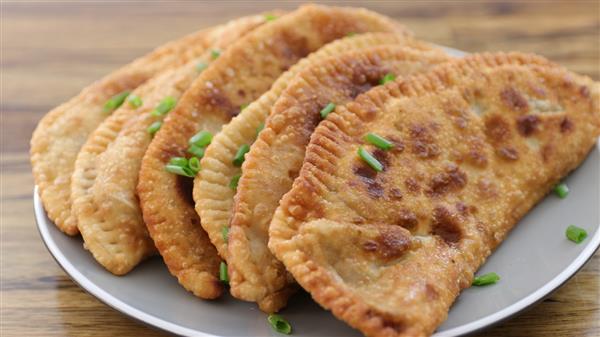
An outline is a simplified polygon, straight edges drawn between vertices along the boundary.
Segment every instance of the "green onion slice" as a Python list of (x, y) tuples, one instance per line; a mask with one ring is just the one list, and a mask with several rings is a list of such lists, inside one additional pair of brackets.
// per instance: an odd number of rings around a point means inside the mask
[(324, 119), (334, 110), (336, 106), (334, 103), (331, 102), (327, 104), (320, 112), (321, 117)]
[(128, 102), (131, 107), (134, 108), (139, 108), (143, 103), (142, 99), (139, 96), (135, 95), (130, 95), (128, 98)]
[(195, 174), (199, 172), (201, 168), (200, 164), (200, 160), (196, 157), (191, 157), (188, 161), (188, 166)]
[(382, 137), (374, 133), (369, 133), (364, 137), (365, 141), (366, 141), (373, 145), (374, 145), (379, 148), (384, 150), (388, 150), (392, 148), (393, 147), (393, 143)]
[(230, 227), (224, 226), (221, 231), (222, 237), (226, 244), (228, 242), (229, 228)]
[(494, 284), (501, 279), (500, 278), (496, 273), (492, 272), (476, 277), (475, 277), (472, 283), (472, 285), (477, 286), (483, 286), (493, 284)]
[(166, 114), (173, 109), (173, 108), (176, 104), (176, 99), (170, 96), (167, 96), (159, 103), (151, 113), (154, 116), (162, 116)]
[(207, 131), (200, 131), (189, 139), (189, 144), (191, 145), (195, 145), (199, 147), (204, 147), (208, 146), (211, 142), (213, 137), (212, 133), (211, 133)]
[(264, 18), (265, 18), (266, 21), (272, 21), (278, 18), (277, 17), (277, 16), (273, 14), (265, 14)]
[(578, 244), (585, 240), (586, 239), (588, 235), (585, 229), (573, 225), (569, 225), (566, 231), (566, 235), (568, 239)]
[(395, 80), (396, 78), (396, 76), (395, 75), (391, 73), (388, 73), (378, 82), (382, 85)]
[(262, 123), (257, 127), (256, 132), (257, 137), (263, 129), (264, 129), (265, 125), (266, 124)]
[(103, 108), (105, 112), (109, 112), (114, 110), (121, 106), (130, 93), (129, 91), (124, 91), (120, 93), (113, 96), (104, 104), (104, 108)]
[(559, 184), (555, 186), (553, 190), (556, 195), (560, 198), (563, 199), (567, 197), (569, 193), (569, 189), (567, 185), (564, 183), (559, 183)]
[(200, 147), (196, 145), (192, 144), (188, 149), (187, 152), (193, 155), (198, 158), (202, 158), (204, 156), (205, 150), (203, 147)]
[(222, 261), (220, 265), (219, 272), (219, 278), (221, 282), (227, 283), (229, 282), (227, 266), (225, 262)]
[(236, 190), (238, 186), (239, 180), (241, 176), (242, 175), (238, 175), (240, 174), (233, 176), (230, 181), (229, 186), (232, 190)]
[(184, 157), (174, 157), (170, 159), (169, 164), (171, 165), (182, 166), (187, 166), (188, 164), (188, 160)]
[(379, 172), (383, 171), (383, 165), (371, 154), (361, 146), (358, 149), (358, 155), (372, 168), (376, 171)]
[(240, 147), (235, 155), (232, 164), (238, 167), (240, 167), (243, 163), (245, 158), (245, 154), (249, 152), (250, 148), (249, 145), (245, 144)]
[(196, 65), (196, 70), (197, 72), (201, 72), (207, 68), (209, 66), (206, 63), (202, 62), (198, 62)]
[(290, 334), (292, 330), (292, 328), (290, 324), (281, 316), (277, 314), (270, 314), (267, 318), (267, 319), (271, 326), (274, 331), (284, 334)]
[(147, 128), (147, 132), (151, 135), (154, 135), (160, 128), (162, 126), (162, 122), (161, 121), (157, 121), (153, 123)]
[(193, 177), (196, 175), (195, 174), (189, 167), (185, 166), (181, 166), (169, 164), (165, 165), (165, 170), (168, 172), (187, 177)]
[(212, 49), (211, 52), (211, 59), (214, 60), (218, 58), (221, 54), (221, 51), (217, 49)]

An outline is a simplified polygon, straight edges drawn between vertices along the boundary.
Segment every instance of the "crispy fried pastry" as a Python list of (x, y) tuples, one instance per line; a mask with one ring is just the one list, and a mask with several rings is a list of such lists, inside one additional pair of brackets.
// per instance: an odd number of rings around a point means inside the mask
[[(280, 262), (274, 258), (267, 248), (268, 234), (268, 225), (281, 197), (290, 189), (293, 181), (300, 169), (310, 135), (322, 118), (320, 111), (330, 103), (343, 104), (372, 87), (377, 86), (386, 75), (402, 76), (421, 71), (449, 59), (444, 52), (432, 50), (422, 43), (411, 40), (398, 41), (388, 41), (394, 44), (366, 47), (356, 51), (344, 47), (345, 52), (312, 63), (299, 73), (276, 101), (264, 129), (246, 157), (236, 196), (234, 215), (229, 232), (228, 250), (228, 260), (231, 290), (232, 294), (237, 297), (258, 302), (262, 310), (269, 311), (277, 310), (284, 305), (290, 293), (291, 279)], [(422, 50), (405, 47), (412, 45)]]
[[(520, 218), (544, 196), (558, 180), (580, 164), (600, 134), (600, 85), (532, 55), (500, 54), (475, 55), (437, 67), (426, 75), (396, 81), (363, 94), (321, 123), (311, 138), (300, 174), (282, 200), (270, 226), (269, 248), (319, 304), (368, 336), (427, 336), (444, 320), (451, 305), (462, 289), (470, 286), (474, 273)], [(392, 143), (392, 149), (385, 150), (363, 140), (366, 133), (375, 133)]]
[(89, 135), (111, 113), (104, 110), (104, 103), (115, 95), (123, 92), (132, 90), (160, 72), (180, 66), (201, 55), (210, 44), (209, 34), (215, 29), (211, 27), (159, 47), (149, 54), (138, 59), (85, 88), (79, 95), (57, 107), (45, 115), (38, 125), (32, 136), (30, 153), (33, 173), (45, 209), (49, 217), (60, 230), (70, 235), (76, 235), (78, 231), (75, 216), (71, 214), (70, 191), (70, 183), (77, 154)]
[[(154, 123), (162, 121), (163, 115), (157, 116), (152, 112), (166, 99), (177, 100), (202, 70), (198, 65), (208, 65), (212, 59), (210, 50), (202, 56), (179, 68), (160, 74), (131, 93), (142, 100), (143, 104), (139, 107), (129, 104), (125, 104), (104, 121), (90, 136), (78, 155), (72, 179), (72, 212), (77, 216), (77, 224), (87, 247), (99, 263), (114, 274), (121, 275), (127, 273), (143, 259), (156, 251), (143, 220), (136, 193), (139, 170), (142, 158), (152, 138), (147, 129)], [(235, 20), (210, 32), (216, 42), (210, 49), (224, 50), (237, 39), (267, 21), (263, 15), (259, 15)]]
[(182, 285), (195, 293), (211, 289), (216, 293), (221, 291), (221, 285), (218, 279), (219, 260), (214, 247), (200, 225), (200, 220), (195, 211), (192, 196), (192, 180), (165, 171), (165, 165), (172, 157), (185, 157), (189, 139), (200, 130), (216, 133), (233, 117), (239, 113), (241, 105), (252, 102), (269, 89), (276, 78), (302, 58), (329, 42), (353, 32), (388, 30), (392, 27), (399, 27), (389, 19), (365, 10), (308, 5), (258, 28), (231, 46), (207, 69), (195, 81), (182, 97), (175, 110), (170, 113), (161, 129), (156, 135), (143, 159), (139, 178), (138, 191), (144, 220), (154, 241), (166, 264)]

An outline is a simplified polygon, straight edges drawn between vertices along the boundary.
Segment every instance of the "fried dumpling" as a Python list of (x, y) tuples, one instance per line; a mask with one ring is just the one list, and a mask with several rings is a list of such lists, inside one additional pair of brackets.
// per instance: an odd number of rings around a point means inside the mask
[(280, 262), (275, 259), (267, 248), (268, 234), (268, 225), (281, 197), (290, 189), (293, 181), (301, 167), (306, 145), (313, 130), (323, 118), (320, 112), (329, 105), (347, 103), (359, 94), (380, 83), (385, 77), (402, 76), (425, 70), (450, 58), (445, 53), (414, 40), (392, 41), (352, 51), (344, 47), (344, 51), (310, 64), (298, 73), (276, 102), (262, 132), (247, 154), (237, 192), (233, 218), (229, 232), (228, 257), (231, 292), (237, 297), (258, 302), (262, 310), (273, 311), (284, 305), (293, 287), (291, 279)]
[(143, 156), (152, 138), (153, 128), (159, 127), (164, 117), (205, 66), (210, 65), (212, 50), (224, 50), (239, 38), (267, 21), (264, 14), (237, 19), (214, 29), (210, 34), (210, 39), (215, 41), (203, 55), (183, 66), (161, 74), (145, 83), (131, 93), (130, 101), (118, 109), (99, 126), (90, 136), (78, 155), (71, 183), (72, 187), (71, 197), (72, 211), (77, 219), (77, 224), (87, 247), (98, 262), (111, 272), (118, 275), (126, 274), (143, 259), (155, 253), (156, 249), (143, 221), (136, 193), (139, 170)]
[[(316, 301), (335, 315), (368, 336), (429, 336), (447, 316), (448, 310), (460, 291), (471, 284), (474, 273), (520, 218), (544, 196), (561, 178), (580, 164), (600, 134), (600, 85), (532, 55), (498, 53), (472, 56), (437, 67), (428, 74), (399, 80), (369, 91), (343, 107), (319, 125), (311, 138), (300, 174), (282, 200), (270, 226), (269, 248)], [(364, 140), (369, 133), (384, 138), (383, 142)]]
[(254, 30), (232, 45), (217, 57), (213, 64), (199, 76), (181, 98), (175, 109), (169, 114), (151, 143), (143, 159), (139, 176), (138, 191), (144, 221), (155, 244), (171, 272), (185, 288), (202, 297), (216, 296), (223, 289), (218, 277), (220, 260), (206, 233), (200, 226), (200, 220), (195, 211), (191, 193), (192, 179), (165, 171), (171, 159), (178, 163), (187, 162), (188, 150), (194, 152), (194, 159), (201, 155), (199, 147), (190, 148), (190, 139), (199, 132), (204, 147), (210, 139), (209, 133), (215, 135), (232, 117), (238, 114), (242, 105), (251, 102), (267, 91), (278, 76), (308, 54), (329, 42), (352, 32), (387, 30), (398, 26), (389, 19), (365, 10), (308, 5), (274, 20)]

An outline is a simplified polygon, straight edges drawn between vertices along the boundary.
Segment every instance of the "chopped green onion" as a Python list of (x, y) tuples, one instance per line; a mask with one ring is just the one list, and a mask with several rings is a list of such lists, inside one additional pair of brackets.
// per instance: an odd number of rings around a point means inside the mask
[(372, 168), (376, 171), (379, 172), (383, 171), (383, 166), (377, 159), (361, 146), (358, 149), (358, 155)]
[(213, 134), (207, 131), (201, 131), (191, 137), (189, 141), (190, 145), (195, 145), (201, 147), (205, 147), (212, 142)]
[(240, 180), (241, 175), (238, 174), (238, 175), (233, 176), (230, 181), (229, 186), (232, 190), (236, 190), (238, 186), (239, 178)]
[(243, 103), (245, 104), (241, 104), (240, 107), (240, 111), (242, 111), (250, 105), (247, 103)]
[(176, 103), (176, 99), (170, 96), (167, 96), (159, 103), (151, 113), (154, 116), (162, 116), (166, 114), (175, 107)]
[(188, 164), (188, 160), (184, 157), (174, 157), (170, 159), (169, 164), (171, 165), (182, 166), (187, 166)]
[(196, 70), (197, 72), (201, 72), (207, 68), (209, 66), (206, 63), (202, 62), (198, 62), (196, 65)]
[(553, 190), (556, 195), (560, 198), (563, 199), (567, 197), (569, 193), (569, 189), (567, 185), (566, 184), (562, 182), (555, 186)]
[(323, 119), (327, 117), (335, 108), (336, 106), (334, 103), (330, 102), (320, 111), (320, 114)]
[(229, 281), (228, 272), (226, 263), (222, 261), (220, 265), (219, 272), (219, 278), (221, 282), (228, 283)]
[(352, 37), (356, 35), (358, 33), (354, 32), (349, 32), (345, 35), (348, 37)]
[(290, 324), (281, 316), (277, 314), (270, 314), (267, 318), (267, 319), (271, 326), (274, 331), (284, 334), (290, 334), (292, 330), (292, 328)]
[(256, 132), (256, 136), (258, 136), (263, 129), (264, 129), (265, 125), (266, 124), (262, 123), (257, 127)]
[(493, 284), (500, 280), (500, 276), (493, 272), (491, 272), (474, 278), (472, 285), (477, 286), (483, 286)]
[(243, 163), (245, 158), (245, 154), (248, 152), (249, 152), (250, 147), (248, 146), (250, 145), (244, 144), (238, 150), (234, 157), (233, 161), (232, 162), (234, 166), (240, 167)]
[(579, 244), (580, 243), (587, 238), (587, 232), (582, 228), (573, 225), (569, 225), (566, 231), (566, 235), (568, 239), (574, 242)]
[(135, 95), (130, 95), (128, 98), (129, 105), (133, 108), (139, 108), (143, 103), (142, 99), (139, 96)]
[(193, 177), (196, 175), (195, 174), (189, 167), (185, 166), (171, 165), (173, 164), (167, 164), (164, 169), (168, 172), (183, 176), (189, 177)]
[(228, 241), (229, 229), (229, 227), (225, 226), (223, 227), (222, 228), (222, 232), (221, 230), (222, 237), (225, 243), (229, 242)]
[(212, 49), (211, 52), (211, 59), (214, 60), (218, 58), (221, 54), (221, 51), (217, 49)]
[(201, 169), (200, 164), (200, 160), (196, 157), (191, 157), (188, 161), (188, 166), (194, 173), (198, 173), (200, 170)]
[(162, 123), (161, 121), (157, 121), (153, 123), (147, 128), (147, 132), (151, 135), (154, 135), (161, 127)]
[(204, 156), (205, 150), (203, 147), (200, 147), (196, 145), (192, 144), (188, 149), (188, 153), (192, 154), (197, 157), (200, 158), (201, 158)]
[(127, 97), (130, 93), (129, 91), (124, 91), (111, 97), (104, 105), (104, 112), (109, 112), (114, 110), (121, 106)]
[(374, 133), (369, 133), (364, 137), (365, 141), (366, 141), (379, 148), (384, 150), (388, 150), (392, 148), (393, 147), (393, 143), (392, 143), (386, 139)]
[(272, 21), (278, 18), (277, 17), (277, 16), (273, 14), (267, 14), (264, 16), (266, 21)]
[(388, 73), (378, 82), (382, 85), (395, 80), (396, 78), (396, 76), (395, 75), (391, 73)]

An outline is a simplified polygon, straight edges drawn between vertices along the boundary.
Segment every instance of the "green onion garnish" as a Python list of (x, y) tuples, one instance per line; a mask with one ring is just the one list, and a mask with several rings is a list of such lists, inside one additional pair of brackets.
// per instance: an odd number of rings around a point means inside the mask
[(378, 82), (382, 85), (395, 80), (396, 78), (396, 76), (395, 75), (391, 73), (388, 73)]
[(121, 106), (127, 97), (130, 93), (129, 91), (124, 91), (111, 97), (104, 105), (104, 112), (109, 112), (114, 110)]
[(281, 316), (277, 314), (270, 314), (267, 318), (267, 319), (271, 326), (274, 331), (284, 334), (290, 334), (292, 330), (292, 328), (290, 324)]
[(233, 176), (230, 181), (229, 186), (232, 190), (236, 190), (238, 186), (239, 180), (241, 176), (242, 175), (238, 175), (240, 174)]
[(500, 276), (493, 272), (491, 272), (474, 278), (473, 282), (472, 283), (473, 286), (483, 286), (493, 284), (500, 280)]
[(130, 95), (128, 98), (129, 105), (133, 108), (139, 108), (143, 103), (142, 99), (139, 96), (135, 95)]
[(188, 161), (188, 166), (194, 173), (198, 173), (200, 170), (201, 169), (200, 164), (200, 160), (196, 157), (191, 157)]
[(196, 157), (198, 158), (202, 158), (204, 156), (205, 150), (203, 147), (200, 147), (196, 145), (192, 144), (188, 149), (187, 151), (192, 154)]
[(153, 123), (147, 128), (147, 132), (151, 135), (154, 135), (160, 128), (162, 124), (162, 122), (161, 121), (157, 121)]
[(195, 145), (199, 147), (205, 147), (209, 145), (211, 143), (213, 136), (210, 132), (206, 131), (200, 131), (189, 139), (189, 144), (191, 145)]
[(206, 63), (202, 62), (198, 62), (196, 65), (196, 70), (197, 72), (201, 72), (207, 68), (209, 66)]
[(250, 105), (247, 103), (243, 103), (245, 104), (241, 104), (240, 107), (240, 111), (242, 111)]
[(189, 177), (193, 177), (196, 175), (195, 174), (189, 167), (185, 166), (171, 165), (173, 164), (167, 164), (164, 169), (168, 172), (183, 176)]
[(272, 21), (278, 18), (277, 17), (277, 16), (273, 14), (267, 14), (264, 16), (266, 21)]
[(566, 231), (566, 235), (568, 239), (578, 244), (580, 243), (587, 238), (587, 232), (582, 228), (573, 225), (569, 225)]
[(154, 116), (162, 116), (168, 113), (176, 104), (176, 99), (170, 96), (167, 96), (159, 103), (151, 113)]
[(266, 124), (262, 123), (257, 127), (256, 132), (256, 136), (258, 136), (263, 129), (264, 129), (265, 125)]
[(217, 49), (212, 49), (211, 52), (211, 59), (214, 60), (218, 58), (221, 54), (221, 51)]
[(228, 241), (228, 239), (229, 227), (225, 227), (227, 226), (223, 227), (222, 228), (222, 232), (221, 230), (222, 237), (226, 244)]
[(566, 184), (562, 182), (555, 186), (553, 190), (556, 195), (560, 198), (563, 199), (567, 197), (569, 193), (569, 189), (567, 185)]
[(336, 106), (334, 103), (330, 102), (320, 111), (320, 114), (323, 119), (325, 119), (328, 115), (330, 113), (334, 110)]
[(229, 282), (227, 266), (225, 262), (222, 261), (220, 265), (219, 272), (219, 278), (221, 282), (227, 283)]
[(245, 144), (240, 147), (235, 155), (233, 160), (232, 162), (234, 166), (240, 167), (243, 163), (245, 158), (244, 158), (246, 153), (249, 152), (250, 147), (246, 144)]
[(188, 160), (184, 157), (174, 157), (170, 159), (169, 163), (170, 165), (183, 166), (187, 166), (188, 164)]
[(376, 171), (379, 172), (383, 171), (383, 166), (377, 159), (361, 146), (358, 149), (358, 155), (372, 168)]
[(369, 133), (364, 137), (365, 141), (366, 141), (379, 148), (384, 150), (388, 150), (392, 148), (393, 147), (393, 143), (392, 143), (386, 139), (374, 133)]

